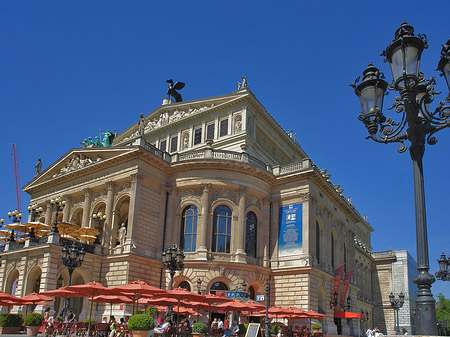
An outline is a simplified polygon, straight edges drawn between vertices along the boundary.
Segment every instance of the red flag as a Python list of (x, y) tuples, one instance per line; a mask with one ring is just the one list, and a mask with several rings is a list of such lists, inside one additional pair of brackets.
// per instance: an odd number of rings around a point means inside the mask
[(345, 308), (345, 304), (346, 296), (353, 271), (353, 269), (345, 274), (344, 280), (343, 291), (341, 301), (341, 308)]
[[(334, 286), (333, 287), (332, 300), (334, 300), (334, 296), (335, 292), (337, 295), (339, 295), (340, 289), (341, 280), (344, 273), (344, 266), (346, 265), (343, 265), (339, 267), (335, 270)], [(337, 302), (336, 305), (338, 304)], [(340, 297), (336, 297), (338, 298)]]

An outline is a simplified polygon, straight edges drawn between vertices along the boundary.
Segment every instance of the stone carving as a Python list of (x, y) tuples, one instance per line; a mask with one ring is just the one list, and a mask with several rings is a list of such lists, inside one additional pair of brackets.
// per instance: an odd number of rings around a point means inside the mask
[(101, 190), (96, 192), (93, 196), (94, 200), (97, 199), (101, 198), (105, 198), (107, 194), (107, 191), (104, 189)]
[(182, 150), (185, 150), (189, 148), (189, 132), (185, 132), (184, 134), (183, 132), (182, 139)]
[(117, 193), (119, 194), (125, 191), (129, 191), (131, 187), (131, 183), (129, 182), (126, 183), (122, 185), (118, 188)]
[(238, 86), (238, 90), (243, 89), (248, 87), (248, 83), (246, 79), (246, 77), (244, 74), (242, 77), (242, 82), (237, 82)]
[(39, 158), (38, 161), (35, 166), (35, 177), (41, 174), (42, 164), (41, 158)]
[(140, 137), (144, 137), (145, 123), (145, 119), (143, 114), (141, 112), (140, 117), (140, 119), (138, 123), (138, 132)]
[(189, 190), (184, 190), (180, 192), (180, 196), (181, 200), (190, 200), (195, 199), (199, 200), (201, 198), (202, 192), (201, 190), (197, 189), (187, 189)]
[(71, 158), (67, 159), (66, 164), (63, 168), (56, 172), (53, 177), (55, 177), (66, 174), (75, 170), (81, 169), (94, 163), (102, 160), (102, 158), (98, 156), (94, 161), (83, 154), (73, 154)]
[(121, 226), (118, 231), (118, 238), (120, 246), (125, 244), (127, 231), (125, 223), (122, 223)]
[(241, 132), (242, 130), (242, 117), (241, 115), (237, 115), (234, 119), (234, 133), (236, 134)]

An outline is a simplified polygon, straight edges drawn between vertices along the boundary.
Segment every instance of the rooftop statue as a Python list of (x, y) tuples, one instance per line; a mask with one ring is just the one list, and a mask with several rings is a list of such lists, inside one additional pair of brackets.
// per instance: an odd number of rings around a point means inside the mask
[[(115, 136), (115, 132), (114, 135), (111, 131), (107, 130), (106, 132), (102, 132), (102, 130), (100, 130), (100, 136), (96, 136), (94, 140), (90, 137), (89, 137), (82, 142), (80, 143), (84, 148), (101, 147), (111, 147)], [(102, 137), (102, 140), (99, 138)]]
[(240, 90), (248, 87), (248, 83), (245, 75), (243, 75), (242, 78), (242, 84), (241, 82), (237, 82), (238, 86), (238, 90)]
[(185, 84), (184, 82), (176, 82), (174, 86), (173, 81), (172, 79), (169, 79), (165, 82), (169, 83), (169, 87), (168, 88), (167, 93), (169, 96), (169, 100), (171, 95), (175, 100), (177, 102), (182, 102), (182, 96), (175, 90), (182, 90), (180, 89), (184, 88)]

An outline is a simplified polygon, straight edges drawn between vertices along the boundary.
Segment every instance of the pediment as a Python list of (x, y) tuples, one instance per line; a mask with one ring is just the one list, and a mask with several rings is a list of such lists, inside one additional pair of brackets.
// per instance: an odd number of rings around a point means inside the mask
[(135, 147), (128, 147), (124, 148), (114, 147), (108, 147), (106, 148), (84, 148), (72, 149), (30, 182), (24, 186), (23, 190), (26, 191), (47, 183), (61, 179), (66, 179), (72, 175), (81, 174), (96, 167), (107, 165), (113, 161), (114, 161), (139, 150)]
[[(242, 98), (248, 96), (248, 90), (243, 90), (232, 94), (210, 98), (198, 100), (162, 105), (144, 117), (145, 121), (144, 135), (146, 136), (155, 130), (183, 121), (192, 117), (210, 113), (214, 110), (223, 108), (233, 104), (237, 104)], [(114, 141), (114, 145), (119, 145), (124, 142), (128, 141), (137, 137), (139, 134), (138, 126), (139, 122), (137, 122), (118, 135)]]

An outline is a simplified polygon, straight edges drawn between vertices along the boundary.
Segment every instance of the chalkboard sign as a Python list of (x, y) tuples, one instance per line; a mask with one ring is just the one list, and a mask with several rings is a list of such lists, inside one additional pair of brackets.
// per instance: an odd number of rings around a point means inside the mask
[(263, 337), (262, 334), (260, 327), (260, 324), (256, 323), (249, 323), (245, 337)]

